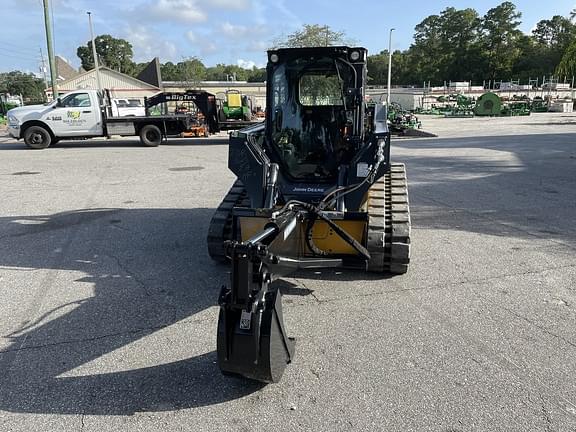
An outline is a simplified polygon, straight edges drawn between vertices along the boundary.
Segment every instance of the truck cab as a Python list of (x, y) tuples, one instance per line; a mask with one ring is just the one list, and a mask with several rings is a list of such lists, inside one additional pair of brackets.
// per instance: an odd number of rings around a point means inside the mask
[(104, 130), (102, 110), (103, 103), (102, 99), (96, 90), (78, 90), (69, 93), (56, 100), (44, 105), (37, 105), (14, 108), (7, 113), (8, 121), (8, 134), (17, 139), (23, 138), (28, 146), (32, 148), (45, 148), (62, 138), (71, 137), (87, 137), (104, 136)]

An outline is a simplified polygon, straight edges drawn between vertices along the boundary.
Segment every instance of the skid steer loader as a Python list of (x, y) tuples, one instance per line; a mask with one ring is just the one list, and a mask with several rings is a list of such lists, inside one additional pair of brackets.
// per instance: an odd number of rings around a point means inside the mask
[(238, 375), (264, 382), (277, 382), (294, 356), (294, 341), (288, 336), (283, 320), (280, 291), (270, 282), (297, 269), (324, 268), (349, 268), (385, 274), (402, 274), (408, 270), (410, 250), (410, 220), (405, 165), (390, 162), (390, 137), (385, 106), (379, 105), (368, 108), (365, 102), (365, 92), (367, 51), (363, 48), (341, 47), (320, 47), (316, 48), (288, 48), (268, 51), (267, 76), (267, 107), (265, 124), (253, 126), (232, 134), (229, 143), (229, 168), (238, 178), (213, 216), (208, 233), (208, 250), (213, 259), (231, 263), (230, 285), (222, 287), (219, 299), (220, 309), (217, 334), (217, 351), (219, 367), (226, 374)]

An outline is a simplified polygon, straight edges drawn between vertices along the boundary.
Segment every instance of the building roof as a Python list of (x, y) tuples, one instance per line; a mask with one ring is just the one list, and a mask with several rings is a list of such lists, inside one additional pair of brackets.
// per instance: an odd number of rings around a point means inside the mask
[(68, 80), (73, 78), (79, 75), (79, 72), (74, 69), (69, 63), (60, 56), (55, 56), (56, 63), (55, 68), (56, 66), (57, 78), (60, 80)]
[[(147, 90), (157, 92), (161, 89), (157, 87), (122, 73), (100, 65), (99, 69), (102, 88), (120, 91), (126, 91)], [(58, 83), (58, 89), (64, 91), (71, 91), (81, 89), (93, 89), (97, 88), (96, 74), (96, 70), (92, 69), (67, 80)], [(51, 92), (52, 88), (46, 89)]]
[(155, 57), (140, 73), (136, 78), (140, 80), (157, 87), (161, 88), (163, 87), (162, 82), (160, 65), (159, 58)]

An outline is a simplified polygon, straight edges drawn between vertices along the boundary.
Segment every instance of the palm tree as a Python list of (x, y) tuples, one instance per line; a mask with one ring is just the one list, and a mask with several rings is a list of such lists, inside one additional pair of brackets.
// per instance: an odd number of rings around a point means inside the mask
[(572, 22), (575, 18), (576, 20), (576, 8), (572, 9), (569, 15), (569, 18)]

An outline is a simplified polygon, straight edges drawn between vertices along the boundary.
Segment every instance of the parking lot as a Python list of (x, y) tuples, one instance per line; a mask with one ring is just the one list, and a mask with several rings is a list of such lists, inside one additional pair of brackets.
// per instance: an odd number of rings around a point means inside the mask
[(215, 341), (218, 291), (227, 280), (227, 268), (210, 261), (205, 240), (211, 215), (235, 178), (227, 169), (227, 139), (224, 134), (206, 139), (173, 140), (157, 148), (142, 148), (135, 139), (60, 142), (57, 147), (35, 152), (3, 135), (0, 141), (0, 431), (536, 431), (576, 431), (576, 114), (535, 114), (529, 117), (456, 119), (423, 118), (424, 128), (438, 134), (439, 138), (394, 140), (393, 160), (407, 163), (413, 225), (412, 266), (405, 276), (383, 278), (355, 272), (302, 272), (282, 281), (285, 318), (289, 335), (297, 338), (296, 357), (279, 384), (265, 386), (221, 375), (216, 364)]

